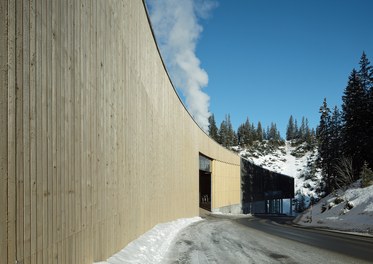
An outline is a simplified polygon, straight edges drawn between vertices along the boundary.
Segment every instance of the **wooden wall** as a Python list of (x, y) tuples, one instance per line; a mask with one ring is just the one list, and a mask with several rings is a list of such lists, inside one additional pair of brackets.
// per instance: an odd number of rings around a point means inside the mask
[(224, 207), (230, 205), (239, 205), (241, 202), (241, 187), (240, 166), (232, 164), (228, 164), (223, 161), (213, 160), (212, 172), (212, 209)]
[(7, 263), (8, 257), (7, 251), (8, 245), (8, 232), (7, 228), (8, 214), (8, 205), (7, 201), (8, 193), (8, 142), (8, 128), (7, 124), (8, 118), (7, 119), (8, 107), (8, 93), (7, 88), (8, 84), (7, 67), (8, 52), (7, 43), (8, 36), (7, 27), (7, 3), (3, 1), (0, 1), (0, 259), (0, 263)]
[(0, 228), (0, 263), (68, 263), (90, 263), (107, 258), (156, 224), (178, 218), (198, 215), (198, 157), (200, 152), (220, 162), (214, 170), (222, 186), (218, 187), (226, 192), (215, 206), (222, 206), (240, 202), (235, 193), (238, 184), (229, 185), (221, 176), (239, 177), (239, 158), (212, 141), (195, 123), (185, 109), (173, 88), (156, 47), (142, 0), (60, 0), (1, 0), (0, 5)]

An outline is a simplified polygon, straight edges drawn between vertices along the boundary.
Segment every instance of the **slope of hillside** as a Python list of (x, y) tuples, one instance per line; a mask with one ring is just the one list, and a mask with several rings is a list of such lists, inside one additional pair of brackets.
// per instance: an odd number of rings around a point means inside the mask
[(238, 152), (240, 156), (252, 162), (257, 165), (272, 171), (284, 174), (295, 178), (295, 190), (297, 194), (302, 194), (308, 197), (312, 196), (316, 198), (318, 197), (318, 191), (321, 179), (321, 172), (316, 166), (317, 152), (317, 148), (311, 146), (305, 142), (299, 145), (287, 140), (283, 146), (278, 146), (271, 144), (268, 141), (256, 142), (246, 150), (239, 147), (234, 147), (233, 149)]
[(295, 220), (295, 222), (301, 225), (309, 226), (324, 227), (334, 229), (350, 231), (363, 232), (373, 234), (373, 186), (362, 188), (359, 180), (346, 190), (340, 189), (320, 200), (319, 203), (308, 209)]

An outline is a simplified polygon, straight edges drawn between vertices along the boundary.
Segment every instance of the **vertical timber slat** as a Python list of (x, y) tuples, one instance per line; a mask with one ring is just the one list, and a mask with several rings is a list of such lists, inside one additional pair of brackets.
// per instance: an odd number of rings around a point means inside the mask
[(0, 130), (0, 213), (0, 256), (2, 256), (4, 263), (8, 263), (8, 247), (7, 243), (8, 239), (8, 187), (8, 26), (8, 5), (7, 1), (1, 1), (0, 4), (0, 119), (1, 123)]

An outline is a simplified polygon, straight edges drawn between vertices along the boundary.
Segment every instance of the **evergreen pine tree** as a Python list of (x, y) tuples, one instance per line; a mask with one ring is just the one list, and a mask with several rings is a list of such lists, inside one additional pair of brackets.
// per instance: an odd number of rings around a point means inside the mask
[(265, 134), (266, 136), (266, 138), (264, 139), (269, 140), (270, 140), (271, 135), (270, 134), (270, 130), (269, 126), (267, 126)]
[(245, 147), (244, 140), (244, 125), (242, 124), (238, 127), (237, 131), (237, 135), (238, 143), (241, 147)]
[(367, 160), (366, 160), (371, 169), (373, 169), (373, 118), (373, 67), (371, 68), (370, 69), (370, 76), (372, 76), (370, 80), (371, 84), (369, 89), (367, 93), (367, 111), (368, 117), (366, 126), (367, 130), (366, 131), (368, 136), (367, 149)]
[(273, 140), (271, 141), (275, 140), (277, 130), (273, 122), (272, 122), (268, 132), (268, 140)]
[(244, 125), (245, 125), (245, 130), (247, 134), (246, 135), (247, 145), (251, 145), (253, 143), (254, 139), (254, 137), (252, 127), (248, 118), (247, 119)]
[(363, 52), (359, 64), (360, 64), (360, 68), (358, 72), (358, 76), (361, 83), (362, 87), (365, 91), (367, 93), (370, 91), (373, 86), (373, 81), (372, 83), (373, 77), (373, 67), (371, 66), (369, 61), (365, 53), (366, 52)]
[(360, 81), (358, 74), (354, 68), (349, 78), (349, 81), (342, 98), (343, 102), (342, 108), (343, 110), (343, 120), (344, 124), (343, 135), (343, 144), (344, 156), (352, 158), (353, 169), (357, 180), (364, 160), (368, 160), (368, 156), (366, 152), (369, 138), (366, 132), (367, 105), (366, 94)]
[(257, 140), (261, 141), (259, 142), (263, 141), (263, 129), (260, 121), (259, 120), (256, 131), (257, 136)]
[(218, 134), (218, 129), (216, 125), (214, 114), (212, 114), (208, 119), (209, 124), (208, 126), (208, 130), (209, 136), (213, 139), (218, 142), (219, 141)]
[(305, 121), (306, 122), (305, 135), (305, 140), (308, 144), (312, 144), (313, 142), (311, 141), (313, 141), (312, 137), (311, 130), (309, 127), (309, 123), (307, 117)]
[(276, 123), (274, 123), (272, 122), (268, 132), (267, 131), (268, 140), (273, 141), (280, 141), (281, 139), (281, 137), (279, 131), (278, 132)]
[(338, 184), (336, 184), (340, 181), (336, 178), (339, 176), (336, 170), (336, 167), (339, 161), (342, 157), (342, 150), (341, 137), (342, 123), (341, 114), (337, 106), (335, 106), (330, 120), (330, 142), (329, 147), (331, 167), (330, 176), (331, 177), (330, 182), (331, 187), (330, 185), (331, 190), (338, 188)]
[(299, 138), (301, 141), (305, 141), (306, 129), (306, 125), (305, 118), (303, 115), (302, 120), (302, 122), (300, 127), (299, 130)]
[(281, 141), (281, 137), (280, 132), (281, 131), (277, 130), (276, 135), (276, 141)]
[(311, 131), (311, 137), (313, 141), (316, 137), (316, 132), (314, 128), (312, 128)]
[(299, 132), (297, 119), (295, 119), (294, 122), (294, 138), (292, 139), (298, 139), (299, 137)]
[(295, 137), (295, 126), (292, 114), (289, 119), (289, 121), (287, 127), (286, 136), (286, 140), (293, 140)]
[(223, 120), (221, 123), (218, 133), (218, 144), (219, 142), (222, 146), (227, 147), (228, 145), (228, 129), (226, 120)]
[(230, 117), (229, 113), (226, 117), (227, 131), (227, 145), (228, 147), (233, 146), (234, 142), (233, 144), (234, 138), (234, 134), (230, 118)]
[(362, 180), (361, 184), (363, 188), (373, 185), (373, 171), (368, 167), (368, 163), (366, 162), (364, 162), (361, 172), (360, 171), (360, 176)]
[(266, 132), (264, 128), (262, 129), (263, 133), (262, 131), (263, 136), (263, 140), (266, 140), (267, 138)]
[(365, 92), (366, 104), (366, 108), (365, 119), (366, 123), (364, 129), (366, 133), (365, 137), (367, 140), (365, 147), (366, 159), (371, 168), (373, 168), (373, 109), (373, 68), (370, 63), (364, 51), (358, 64), (360, 64), (360, 68), (358, 72), (359, 79), (362, 86)]
[(331, 154), (329, 150), (330, 150), (330, 110), (327, 104), (326, 98), (324, 98), (323, 104), (320, 108), (319, 113), (321, 114), (320, 118), (320, 122), (317, 131), (317, 136), (319, 148), (319, 160), (321, 164), (322, 170), (322, 178), (324, 182), (325, 186), (325, 190), (326, 194), (329, 194), (331, 190), (331, 175), (332, 171), (330, 159)]
[(253, 138), (251, 130), (251, 127), (250, 122), (248, 117), (245, 122), (246, 123), (241, 124), (238, 129), (237, 131), (237, 135), (240, 146), (244, 147), (248, 146), (252, 144)]
[[(367, 156), (366, 160), (371, 169), (373, 169), (373, 79), (370, 80), (372, 84), (369, 91), (368, 90), (367, 99), (368, 97), (367, 104), (367, 111), (368, 117), (366, 127), (366, 132), (368, 136), (367, 149)], [(371, 75), (373, 75), (373, 68), (371, 71)]]
[(255, 126), (252, 122), (250, 129), (252, 141), (256, 141), (257, 139), (257, 135)]
[(237, 145), (237, 136), (233, 128), (232, 124), (231, 123), (230, 116), (229, 114), (225, 116), (225, 120), (223, 121), (222, 122), (219, 131), (219, 139), (222, 145), (227, 148)]

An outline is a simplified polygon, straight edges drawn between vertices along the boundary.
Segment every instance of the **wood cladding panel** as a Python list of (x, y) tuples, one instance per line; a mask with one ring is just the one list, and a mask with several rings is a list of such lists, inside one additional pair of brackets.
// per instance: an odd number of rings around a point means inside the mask
[(213, 184), (216, 207), (239, 203), (239, 158), (210, 139), (196, 124), (185, 109), (174, 90), (157, 49), (142, 0), (120, 0), (97, 1), (91, 0), (66, 0), (62, 1), (42, 0), (0, 0), (0, 116), (2, 124), (0, 128), (0, 240), (1, 263), (73, 263), (89, 263), (106, 259), (158, 223), (198, 215), (198, 154), (202, 153), (214, 159)]
[(212, 208), (218, 208), (223, 207), (229, 205), (233, 205), (240, 204), (241, 200), (241, 187), (240, 170), (240, 166), (225, 163), (225, 162), (214, 160), (212, 165), (213, 169), (212, 178)]
[(0, 126), (0, 256), (4, 256), (3, 258), (4, 263), (8, 263), (8, 247), (7, 243), (8, 237), (7, 223), (8, 219), (8, 183), (7, 179), (8, 171), (8, 125), (4, 125), (8, 123), (8, 93), (7, 89), (8, 85), (8, 72), (7, 68), (8, 56), (8, 30), (7, 26), (8, 10), (8, 5), (6, 1), (1, 1), (0, 4), (0, 120), (2, 124)]

